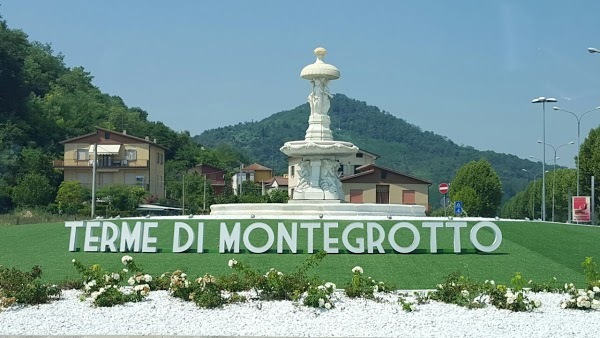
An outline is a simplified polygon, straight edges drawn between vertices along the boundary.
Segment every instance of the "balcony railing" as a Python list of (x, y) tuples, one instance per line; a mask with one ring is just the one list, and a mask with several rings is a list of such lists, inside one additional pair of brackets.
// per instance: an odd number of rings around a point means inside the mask
[[(97, 163), (97, 168), (144, 168), (148, 167), (148, 160), (122, 160), (102, 161), (98, 160)], [(58, 169), (71, 168), (93, 167), (93, 160), (70, 160), (66, 161), (62, 160), (53, 160), (53, 167)]]

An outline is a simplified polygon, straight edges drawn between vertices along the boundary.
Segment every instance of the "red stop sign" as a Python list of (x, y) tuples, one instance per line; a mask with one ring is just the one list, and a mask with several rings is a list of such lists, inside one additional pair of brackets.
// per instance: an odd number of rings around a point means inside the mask
[(439, 186), (439, 192), (444, 195), (448, 193), (449, 189), (449, 184), (447, 183), (440, 183)]

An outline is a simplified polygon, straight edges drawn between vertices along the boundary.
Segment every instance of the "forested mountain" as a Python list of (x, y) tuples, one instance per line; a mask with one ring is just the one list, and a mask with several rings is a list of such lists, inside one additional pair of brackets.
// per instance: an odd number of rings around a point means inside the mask
[[(376, 107), (338, 93), (331, 100), (331, 129), (336, 140), (351, 141), (360, 148), (381, 155), (378, 163), (405, 173), (433, 181), (431, 202), (436, 208), (437, 186), (439, 182), (449, 182), (460, 167), (471, 161), (485, 158), (491, 163), (502, 180), (505, 201), (524, 188), (530, 178), (523, 168), (533, 172), (540, 170), (540, 165), (508, 154), (502, 154), (490, 151), (480, 151), (473, 148), (458, 145), (447, 138), (420, 128)], [(285, 172), (287, 164), (285, 155), (278, 151), (285, 141), (303, 140), (307, 126), (310, 109), (307, 103), (290, 110), (283, 111), (257, 122), (247, 122), (206, 131), (193, 138), (199, 143), (210, 146), (226, 143), (280, 173)]]

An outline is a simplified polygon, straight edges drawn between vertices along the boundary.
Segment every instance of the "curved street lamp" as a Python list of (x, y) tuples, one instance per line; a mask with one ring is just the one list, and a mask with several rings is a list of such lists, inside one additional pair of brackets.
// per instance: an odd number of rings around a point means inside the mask
[(580, 122), (584, 115), (593, 111), (598, 110), (600, 109), (600, 106), (597, 107), (593, 109), (587, 111), (579, 115), (570, 111), (563, 109), (560, 108), (555, 106), (552, 110), (558, 111), (562, 111), (568, 113), (572, 115), (576, 118), (577, 122), (577, 140), (578, 138), (577, 145), (577, 196), (579, 196), (580, 188), (580, 182), (579, 178), (580, 170)]
[(588, 52), (591, 53), (600, 53), (600, 50), (599, 49), (590, 47), (591, 48), (587, 48)]
[(553, 173), (552, 194), (552, 222), (554, 222), (555, 208), (555, 184), (556, 178), (555, 173), (557, 156), (557, 152), (561, 147), (574, 144), (573, 140), (569, 142), (555, 147), (540, 140), (536, 141), (541, 144), (543, 144), (550, 147), (554, 150), (554, 162)]
[[(545, 147), (543, 149), (542, 173), (542, 186), (543, 184), (542, 191), (542, 221), (546, 220), (545, 186), (545, 152), (546, 154)], [(556, 102), (558, 101), (554, 98), (538, 97), (540, 98), (533, 99), (531, 103), (542, 103), (543, 111), (543, 124), (542, 122), (543, 128), (543, 143), (545, 144), (546, 139), (545, 138), (545, 102)]]

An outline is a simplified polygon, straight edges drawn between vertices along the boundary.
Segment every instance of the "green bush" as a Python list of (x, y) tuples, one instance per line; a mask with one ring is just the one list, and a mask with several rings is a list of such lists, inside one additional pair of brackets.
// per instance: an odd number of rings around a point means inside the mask
[(30, 305), (47, 303), (52, 300), (60, 297), (60, 288), (56, 286), (42, 283), (38, 280), (43, 272), (39, 266), (34, 266), (28, 273), (14, 268), (6, 268), (0, 265), (0, 308), (9, 306), (15, 303), (26, 304)]

